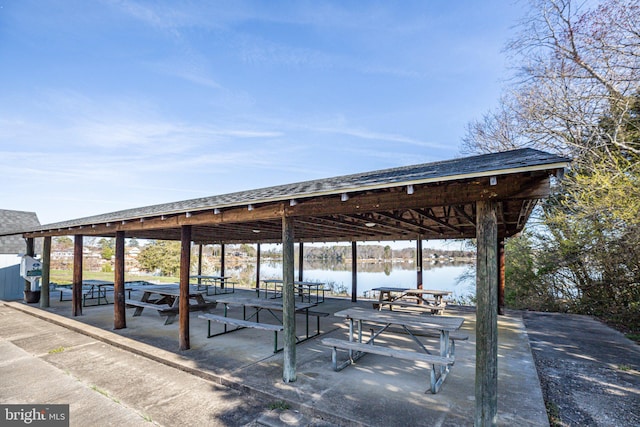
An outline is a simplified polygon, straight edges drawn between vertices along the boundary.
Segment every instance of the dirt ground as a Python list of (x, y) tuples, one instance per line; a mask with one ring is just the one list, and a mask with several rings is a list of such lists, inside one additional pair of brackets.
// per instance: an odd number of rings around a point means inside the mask
[(626, 338), (623, 334), (588, 316), (554, 313), (524, 312), (523, 317), (529, 338), (552, 427), (579, 426), (640, 426), (640, 345)]

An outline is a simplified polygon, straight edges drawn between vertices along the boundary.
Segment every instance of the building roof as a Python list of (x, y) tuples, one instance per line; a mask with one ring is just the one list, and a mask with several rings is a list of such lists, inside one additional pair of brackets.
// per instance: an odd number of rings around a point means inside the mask
[[(28, 212), (9, 210), (4, 210), (0, 209), (0, 254), (17, 254), (26, 250), (26, 242), (21, 234), (21, 230), (36, 228), (40, 226), (40, 223), (35, 212)], [(7, 233), (17, 233), (15, 234), (5, 234)]]
[[(569, 159), (533, 149), (522, 149), (510, 151), (308, 181), (130, 209), (30, 228), (22, 231), (53, 235), (83, 234), (112, 235), (118, 230), (127, 231), (127, 237), (179, 239), (180, 225), (196, 225), (194, 239), (202, 242), (279, 241), (282, 216), (298, 217), (299, 222), (297, 239), (317, 241), (414, 239), (417, 235), (429, 238), (473, 237), (474, 202), (483, 198), (495, 198), (505, 205), (503, 211), (513, 225), (505, 227), (505, 232), (515, 232), (521, 228), (538, 198), (548, 194), (549, 175), (568, 167)], [(377, 197), (382, 202), (365, 207), (362, 202), (368, 203)]]

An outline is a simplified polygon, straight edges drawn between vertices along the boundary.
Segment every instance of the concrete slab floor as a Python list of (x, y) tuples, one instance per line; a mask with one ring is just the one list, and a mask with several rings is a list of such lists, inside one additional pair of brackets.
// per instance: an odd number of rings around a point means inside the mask
[[(71, 303), (57, 301), (53, 292), (50, 309), (42, 309), (16, 301), (6, 305), (63, 327), (55, 330), (56, 342), (74, 348), (72, 366), (92, 366), (82, 363), (110, 351), (111, 345), (138, 356), (142, 365), (132, 371), (143, 372), (145, 359), (186, 372), (194, 377), (229, 389), (230, 400), (237, 406), (248, 402), (247, 411), (258, 402), (265, 408), (281, 405), (294, 411), (282, 420), (271, 412), (255, 417), (267, 425), (275, 419), (294, 425), (319, 425), (317, 420), (333, 425), (400, 426), (467, 426), (473, 424), (475, 408), (475, 313), (471, 308), (449, 306), (445, 314), (465, 317), (463, 330), (471, 338), (456, 345), (456, 363), (439, 393), (434, 395), (429, 392), (429, 365), (370, 354), (340, 372), (331, 369), (331, 349), (320, 344), (319, 336), (296, 346), (297, 380), (291, 383), (282, 382), (282, 353), (273, 354), (273, 333), (255, 329), (246, 329), (222, 336), (207, 338), (207, 322), (197, 318), (198, 312), (190, 315), (190, 350), (178, 351), (178, 324), (164, 325), (164, 318), (147, 309), (140, 317), (132, 317), (133, 309), (127, 309), (127, 328), (113, 331), (113, 305), (83, 308), (83, 316), (71, 318)], [(522, 320), (517, 314), (499, 317), (498, 425), (543, 426), (549, 424), (528, 339)], [(161, 408), (172, 409), (172, 404), (154, 402), (156, 393), (149, 392), (135, 399), (128, 390), (144, 388), (149, 376), (137, 380), (133, 374), (128, 385), (120, 378), (98, 378), (91, 368), (79, 369), (73, 375), (90, 378), (115, 395), (125, 396), (129, 406), (142, 414), (152, 410), (157, 414)], [(27, 352), (38, 351), (33, 341), (34, 334), (49, 334), (48, 325), (33, 321), (28, 332), (18, 328), (8, 331), (0, 325), (0, 336)], [(331, 315), (321, 319), (321, 337), (347, 337), (348, 329), (346, 320)], [(371, 301), (364, 300), (354, 304), (348, 299), (328, 298), (315, 310), (331, 313), (354, 306), (371, 308)], [(382, 338), (390, 345), (406, 346), (410, 338), (404, 334)], [(187, 394), (190, 386), (182, 384), (171, 384), (171, 378), (163, 378), (177, 394)], [(110, 345), (83, 345), (83, 339), (77, 332)], [(297, 316), (297, 333), (304, 330), (303, 316)], [(47, 363), (57, 366), (56, 355), (44, 357)], [(236, 416), (238, 424), (223, 425), (245, 425), (248, 418)], [(252, 291), (236, 290), (238, 294), (255, 295)], [(130, 366), (124, 365), (119, 370), (126, 373)], [(176, 409), (184, 410), (176, 397)], [(437, 341), (431, 339), (427, 345), (437, 346)], [(139, 298), (139, 291), (134, 291), (131, 298)], [(222, 314), (220, 306), (213, 311)], [(338, 355), (346, 360), (346, 352)], [(166, 413), (158, 418), (167, 420)]]

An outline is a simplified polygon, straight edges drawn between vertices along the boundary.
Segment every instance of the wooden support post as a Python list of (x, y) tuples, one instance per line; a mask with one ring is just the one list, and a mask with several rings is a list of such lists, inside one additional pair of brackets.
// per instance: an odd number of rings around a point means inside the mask
[(179, 350), (190, 350), (189, 313), (189, 282), (190, 270), (191, 248), (191, 242), (192, 226), (184, 224), (181, 228), (181, 246), (180, 269), (180, 275), (179, 290), (180, 294), (179, 305)]
[[(203, 245), (199, 243), (198, 248), (198, 258), (197, 275), (200, 276), (202, 275), (202, 263), (203, 249)], [(198, 285), (202, 284), (201, 283), (201, 279), (199, 277), (197, 281)]]
[(257, 243), (256, 258), (256, 285), (256, 289), (260, 289), (260, 274), (261, 254), (261, 247), (260, 243)]
[(225, 245), (223, 242), (220, 246), (220, 276), (224, 276), (225, 272)]
[(115, 260), (114, 283), (114, 329), (121, 329), (126, 328), (125, 292), (125, 231), (116, 231), (115, 248)]
[(304, 247), (303, 242), (299, 242), (299, 262), (298, 279), (299, 281), (303, 281), (303, 277), (304, 275), (303, 271), (304, 261)]
[(294, 259), (294, 222), (292, 218), (283, 216), (282, 224), (283, 262), (283, 325), (284, 329), (283, 334), (284, 341), (283, 362), (283, 381), (288, 383), (296, 381), (296, 351), (295, 318)]
[[(223, 243), (221, 244), (220, 259), (220, 276), (223, 277), (225, 276), (225, 244)], [(223, 279), (220, 283), (220, 287), (223, 288), (225, 287), (224, 281)]]
[(35, 257), (35, 239), (33, 238), (26, 238), (26, 255), (33, 257)]
[(505, 315), (505, 242), (504, 237), (501, 237), (498, 242), (498, 315)]
[(493, 426), (497, 425), (497, 356), (498, 342), (497, 319), (497, 287), (498, 283), (497, 260), (497, 205), (495, 201), (478, 201), (477, 206), (477, 256), (476, 285), (477, 308), (476, 331), (476, 365), (475, 388), (476, 411), (475, 416), (475, 427)]
[(50, 264), (51, 246), (52, 240), (51, 236), (46, 236), (43, 240), (42, 267), (42, 277), (41, 292), (40, 307), (44, 308), (48, 308), (50, 305)]
[(357, 242), (352, 240), (352, 280), (351, 299), (353, 303), (357, 302)]
[[(26, 237), (27, 249), (27, 253), (25, 254), (31, 257), (35, 257), (36, 253), (34, 241), (33, 237)], [(27, 296), (27, 292), (31, 293), (31, 281), (24, 278), (24, 301), (31, 301), (31, 299)]]
[[(417, 288), (422, 290), (423, 286), (423, 255), (422, 238), (423, 237), (419, 236), (416, 243), (416, 260), (417, 282)], [(422, 300), (419, 300), (419, 303), (422, 303)]]
[(83, 254), (83, 235), (74, 235), (74, 254), (72, 288), (72, 316), (78, 316), (82, 315), (82, 302)]
[[(32, 257), (36, 256), (35, 255), (35, 249), (34, 238), (26, 238), (26, 255)], [(25, 279), (24, 282), (24, 290), (27, 291), (31, 291), (32, 289), (31, 285), (32, 287), (31, 281)]]

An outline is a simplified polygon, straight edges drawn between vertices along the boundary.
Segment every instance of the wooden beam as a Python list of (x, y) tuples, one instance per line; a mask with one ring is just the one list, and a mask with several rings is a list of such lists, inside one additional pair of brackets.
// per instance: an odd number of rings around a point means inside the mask
[(51, 250), (52, 238), (49, 236), (43, 238), (42, 268), (42, 277), (41, 292), (40, 307), (44, 308), (48, 308), (50, 305), (50, 262)]
[(115, 246), (115, 260), (114, 283), (114, 329), (121, 329), (126, 328), (126, 317), (125, 294), (125, 231), (119, 231), (116, 233)]
[(82, 315), (82, 296), (83, 274), (83, 235), (74, 235), (74, 248), (73, 271), (72, 294), (72, 313), (73, 317)]
[(293, 207), (280, 201), (268, 202), (258, 206), (250, 211), (244, 206), (225, 208), (217, 215), (210, 209), (194, 212), (189, 216), (179, 213), (157, 217), (147, 217), (141, 222), (139, 218), (111, 223), (99, 223), (88, 226), (51, 230), (35, 233), (25, 233), (25, 237), (35, 237), (83, 234), (88, 235), (113, 236), (116, 231), (126, 231), (129, 236), (144, 238), (145, 233), (172, 229), (179, 230), (182, 225), (204, 225), (208, 226), (269, 220), (279, 220), (283, 214), (295, 217), (303, 216), (312, 217), (343, 214), (348, 215), (375, 212), (392, 211), (400, 207), (404, 209), (422, 209), (446, 205), (463, 205), (482, 200), (516, 200), (537, 199), (546, 197), (550, 190), (550, 181), (546, 171), (501, 176), (496, 185), (490, 186), (488, 177), (451, 182), (414, 186), (414, 194), (409, 195), (401, 188), (389, 188), (350, 194), (349, 200), (342, 202), (339, 195), (319, 196), (301, 200)]
[(283, 284), (283, 325), (284, 329), (283, 334), (284, 341), (283, 360), (283, 381), (286, 383), (296, 381), (296, 331), (295, 319), (294, 258), (294, 220), (289, 217), (283, 216), (282, 220)]
[(470, 181), (454, 182), (425, 186), (419, 186), (414, 190), (414, 194), (409, 195), (401, 189), (393, 188), (386, 190), (350, 195), (349, 200), (341, 202), (339, 196), (315, 198), (299, 203), (295, 206), (285, 206), (286, 215), (301, 216), (309, 216), (335, 214), (351, 214), (371, 212), (392, 211), (400, 207), (407, 209), (416, 209), (452, 205), (468, 204), (483, 200), (502, 199), (523, 199), (544, 197), (550, 193), (549, 177), (545, 173), (536, 175), (530, 174), (526, 176), (506, 176), (499, 180), (497, 185), (491, 186), (488, 177)]
[(473, 211), (473, 205), (471, 205), (472, 207), (472, 213), (471, 215), (467, 214), (465, 205), (454, 205), (453, 207), (456, 212), (459, 216), (461, 216), (466, 219), (469, 223), (471, 225), (475, 228), (476, 224), (475, 219), (471, 216), (474, 214)]
[(412, 227), (410, 230), (412, 234), (419, 233), (426, 231), (437, 232), (432, 228), (428, 227), (420, 223), (414, 219), (409, 220), (401, 215), (394, 212), (376, 212), (375, 215), (376, 216), (390, 220), (397, 223), (393, 225), (383, 222), (385, 221), (380, 220), (372, 220), (377, 224), (382, 227), (392, 227), (396, 230), (407, 230), (406, 226)]
[(477, 257), (476, 280), (477, 317), (476, 322), (476, 358), (475, 399), (476, 403), (475, 422), (475, 427), (497, 426), (497, 357), (498, 341), (497, 318), (497, 287), (498, 283), (497, 260), (497, 203), (493, 201), (484, 201), (477, 204)]
[(457, 233), (463, 236), (464, 232), (460, 228), (453, 225), (443, 220), (438, 218), (433, 212), (432, 208), (428, 208), (426, 209), (415, 209), (416, 212), (432, 221)]
[(180, 277), (179, 290), (180, 294), (179, 305), (179, 350), (190, 350), (189, 312), (189, 281), (190, 271), (191, 249), (191, 226), (186, 225), (181, 227), (181, 246), (180, 269)]

